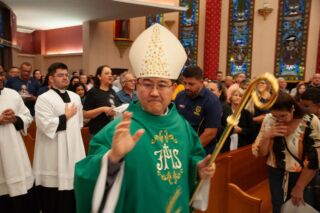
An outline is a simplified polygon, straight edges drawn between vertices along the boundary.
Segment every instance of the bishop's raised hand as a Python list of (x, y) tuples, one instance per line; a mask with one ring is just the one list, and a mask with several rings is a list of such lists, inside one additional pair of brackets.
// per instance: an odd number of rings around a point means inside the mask
[(128, 112), (124, 112), (123, 115), (121, 122), (116, 126), (114, 136), (113, 135), (112, 147), (108, 155), (109, 159), (113, 162), (116, 163), (120, 161), (125, 155), (133, 149), (137, 142), (141, 137), (144, 133), (144, 129), (140, 129), (136, 131), (134, 135), (130, 135), (130, 128), (132, 113)]

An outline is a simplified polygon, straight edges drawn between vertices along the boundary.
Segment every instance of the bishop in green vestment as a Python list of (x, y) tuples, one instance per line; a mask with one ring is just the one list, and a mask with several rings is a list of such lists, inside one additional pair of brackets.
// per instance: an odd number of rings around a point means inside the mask
[[(122, 182), (119, 199), (116, 208), (116, 212), (165, 212), (168, 204), (173, 195), (179, 188), (182, 192), (176, 203), (177, 208), (181, 208), (182, 212), (188, 211), (188, 203), (191, 190), (197, 180), (197, 163), (204, 158), (204, 151), (197, 135), (187, 121), (182, 118), (177, 111), (174, 104), (171, 104), (167, 115), (161, 116), (153, 115), (147, 112), (143, 111), (140, 103), (136, 102), (131, 104), (128, 110), (133, 113), (130, 129), (131, 134), (142, 128), (146, 131), (145, 132), (132, 150), (124, 157), (124, 176)], [(90, 212), (92, 193), (100, 170), (101, 160), (105, 153), (111, 149), (113, 134), (115, 127), (121, 119), (117, 119), (98, 133), (91, 141), (88, 157), (77, 164), (75, 185), (77, 197), (78, 211), (83, 212)]]
[[(127, 212), (134, 213), (165, 212), (189, 212), (189, 199), (199, 177), (209, 182), (214, 173), (214, 165), (206, 166), (210, 156), (205, 157), (205, 153), (197, 135), (189, 124), (177, 111), (175, 105), (170, 101), (176, 84), (171, 80), (177, 78), (186, 58), (185, 52), (178, 40), (165, 28), (160, 25), (155, 24), (139, 36), (132, 46), (129, 57), (135, 74), (138, 78), (136, 87), (139, 101), (131, 103), (127, 111), (121, 117), (110, 123), (91, 139), (88, 156), (84, 159), (77, 163), (75, 173), (75, 188), (77, 208), (77, 212)], [(208, 185), (204, 184), (204, 200), (207, 201), (208, 195)], [(148, 51), (147, 55), (137, 53), (136, 51)], [(114, 169), (116, 165), (120, 165), (120, 169)], [(167, 41), (170, 45), (164, 45)], [(147, 45), (144, 50), (143, 45)], [(148, 69), (140, 67), (142, 65)]]

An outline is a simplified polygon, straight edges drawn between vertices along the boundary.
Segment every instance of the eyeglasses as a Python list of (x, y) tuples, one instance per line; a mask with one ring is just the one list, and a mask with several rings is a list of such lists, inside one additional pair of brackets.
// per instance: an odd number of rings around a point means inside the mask
[(293, 112), (289, 112), (277, 113), (271, 112), (272, 116), (277, 120), (275, 121), (283, 121), (288, 119)]
[(59, 74), (54, 75), (54, 77), (59, 77), (59, 78), (63, 77), (67, 77), (68, 79), (69, 75), (70, 74), (61, 73), (57, 73)]
[(136, 83), (136, 79), (132, 79), (130, 80), (123, 81), (125, 82)]
[(161, 81), (156, 84), (152, 83), (151, 81), (145, 80), (141, 80), (137, 82), (146, 90), (151, 91), (155, 88), (159, 91), (165, 91), (174, 85), (171, 82), (171, 84), (167, 82), (163, 82)]

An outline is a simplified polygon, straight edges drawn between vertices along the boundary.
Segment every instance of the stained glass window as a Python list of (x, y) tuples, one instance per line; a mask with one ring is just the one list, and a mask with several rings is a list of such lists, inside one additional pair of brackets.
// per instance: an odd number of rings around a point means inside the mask
[(163, 14), (156, 14), (158, 15), (151, 16), (147, 16), (146, 19), (146, 28), (147, 28), (154, 24), (154, 23), (158, 23), (162, 25), (163, 25)]
[(186, 10), (188, 11), (180, 12), (179, 38), (182, 44), (186, 51), (188, 58), (186, 64), (186, 66), (192, 66), (197, 65), (197, 61), (198, 41), (198, 36), (199, 8), (199, 0), (180, 0), (180, 6), (189, 8)]
[(308, 32), (308, 28), (310, 8), (310, 0), (280, 0), (279, 5), (278, 30), (276, 54), (275, 73), (276, 76), (285, 78), (288, 81), (299, 81), (304, 79), (305, 67), (306, 49)]
[(230, 0), (229, 19), (229, 25), (228, 44), (227, 73), (233, 76), (239, 73), (244, 73), (249, 78), (251, 74), (252, 40), (253, 17), (254, 7), (254, 1), (246, 0)]

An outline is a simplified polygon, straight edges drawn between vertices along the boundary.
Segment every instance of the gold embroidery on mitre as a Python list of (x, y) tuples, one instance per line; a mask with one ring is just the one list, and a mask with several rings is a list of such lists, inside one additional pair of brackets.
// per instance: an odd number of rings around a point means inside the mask
[(170, 78), (170, 74), (168, 68), (168, 60), (165, 55), (164, 46), (160, 38), (160, 28), (156, 25), (153, 29), (151, 40), (148, 46), (145, 57), (142, 63), (140, 75), (140, 77), (157, 76), (166, 78)]

